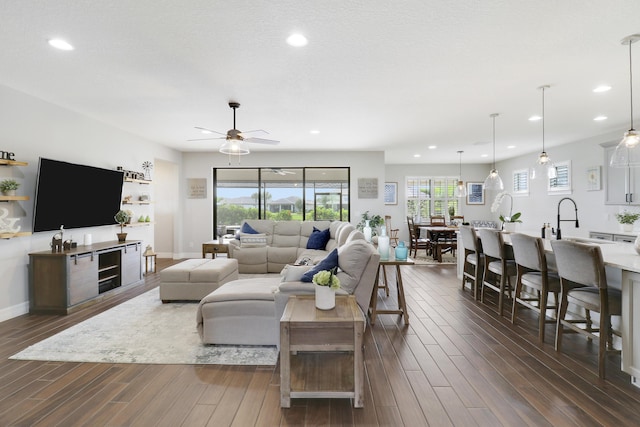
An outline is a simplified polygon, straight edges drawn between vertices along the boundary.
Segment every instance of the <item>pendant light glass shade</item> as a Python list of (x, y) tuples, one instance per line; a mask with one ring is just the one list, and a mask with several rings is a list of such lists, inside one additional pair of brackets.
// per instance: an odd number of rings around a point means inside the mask
[(544, 91), (551, 86), (547, 85), (544, 85), (538, 88), (542, 91), (542, 150), (537, 159), (537, 164), (531, 169), (530, 178), (532, 180), (544, 175), (548, 178), (557, 178), (557, 172), (556, 168), (547, 152), (545, 150), (545, 102)]
[(461, 156), (463, 152), (464, 151), (456, 151), (459, 155), (459, 178), (455, 192), (455, 197), (459, 198), (463, 198), (467, 196), (466, 186), (465, 185), (463, 179), (462, 181), (461, 164)]
[(617, 146), (610, 161), (610, 166), (615, 167), (640, 167), (640, 137), (633, 127), (633, 108), (632, 51), (632, 44), (640, 39), (640, 34), (635, 34), (624, 38), (621, 43), (629, 46), (629, 65), (630, 87), (630, 129), (625, 133), (623, 138)]
[(494, 113), (489, 116), (493, 119), (493, 167), (484, 182), (484, 189), (494, 191), (500, 191), (504, 189), (504, 185), (502, 180), (499, 175), (498, 171), (495, 166), (495, 118), (500, 114)]

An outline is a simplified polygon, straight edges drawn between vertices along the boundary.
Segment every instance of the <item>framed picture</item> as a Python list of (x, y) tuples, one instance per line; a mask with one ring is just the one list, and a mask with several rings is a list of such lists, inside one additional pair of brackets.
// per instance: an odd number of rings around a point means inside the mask
[(587, 168), (586, 172), (587, 182), (587, 191), (596, 191), (601, 190), (601, 166), (592, 166)]
[(397, 182), (385, 182), (384, 189), (384, 201), (385, 205), (397, 205)]
[(483, 184), (482, 182), (467, 182), (467, 199), (466, 201), (467, 205), (484, 205), (485, 203), (484, 199)]

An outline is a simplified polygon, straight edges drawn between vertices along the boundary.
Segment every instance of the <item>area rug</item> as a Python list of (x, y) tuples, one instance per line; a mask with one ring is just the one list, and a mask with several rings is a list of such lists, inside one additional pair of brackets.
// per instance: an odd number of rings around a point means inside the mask
[(418, 256), (413, 258), (416, 265), (445, 264), (457, 264), (457, 258), (448, 253), (442, 255), (442, 263), (440, 263), (436, 260), (434, 260), (432, 256), (425, 256), (423, 251), (423, 253), (418, 255)]
[(40, 342), (11, 357), (10, 359), (75, 362), (165, 364), (213, 364), (236, 365), (275, 365), (278, 359), (278, 349), (274, 346), (249, 346), (203, 345), (196, 328), (196, 311), (199, 304), (185, 302), (161, 304), (158, 287), (147, 292)]

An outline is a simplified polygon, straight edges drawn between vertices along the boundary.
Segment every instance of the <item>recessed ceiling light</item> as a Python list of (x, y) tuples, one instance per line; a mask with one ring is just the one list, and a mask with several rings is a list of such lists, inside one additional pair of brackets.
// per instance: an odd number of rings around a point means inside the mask
[(481, 157), (484, 158), (488, 157), (488, 154), (482, 154)]
[(51, 39), (47, 41), (50, 45), (58, 49), (67, 51), (74, 50), (74, 47), (67, 42), (63, 40), (59, 39)]
[(432, 150), (437, 148), (437, 146), (435, 145), (431, 145), (427, 147), (429, 148), (428, 149)]
[(538, 115), (534, 115), (532, 116), (527, 120), (532, 121), (538, 121), (542, 119), (542, 117)]
[(512, 149), (516, 147), (515, 145), (511, 145), (507, 146), (508, 149)]
[(422, 156), (419, 154), (414, 154), (413, 157), (415, 158), (419, 158)]
[(311, 129), (310, 134), (312, 134), (316, 135), (320, 133), (320, 131), (316, 129), (313, 130), (312, 131)]
[(598, 93), (606, 92), (610, 90), (611, 88), (611, 86), (605, 85), (601, 85), (593, 89), (593, 92)]
[(308, 41), (306, 37), (301, 34), (296, 33), (289, 36), (286, 41), (290, 45), (296, 47), (302, 47), (307, 45)]
[(592, 120), (597, 121), (603, 121), (608, 119), (608, 117), (603, 115), (601, 115), (596, 117)]

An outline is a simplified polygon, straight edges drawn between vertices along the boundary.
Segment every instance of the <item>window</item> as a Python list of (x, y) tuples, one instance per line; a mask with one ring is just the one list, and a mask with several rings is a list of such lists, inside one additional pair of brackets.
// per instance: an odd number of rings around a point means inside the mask
[(458, 179), (457, 177), (406, 177), (406, 215), (413, 217), (416, 223), (425, 222), (430, 222), (430, 215), (447, 215), (452, 208), (456, 215), (462, 214), (459, 210), (459, 201), (455, 196), (455, 191)]
[(215, 199), (213, 208), (214, 238), (236, 233), (244, 219), (302, 220), (338, 220), (349, 221), (349, 202), (350, 172), (349, 168), (215, 168), (213, 172), (214, 191)]
[(517, 170), (513, 172), (513, 189), (512, 193), (515, 195), (529, 195), (529, 171), (526, 169), (522, 170)]
[(571, 165), (570, 161), (556, 162), (555, 164), (557, 175), (555, 178), (549, 178), (548, 183), (548, 193), (557, 194), (569, 194), (572, 192), (571, 185)]

